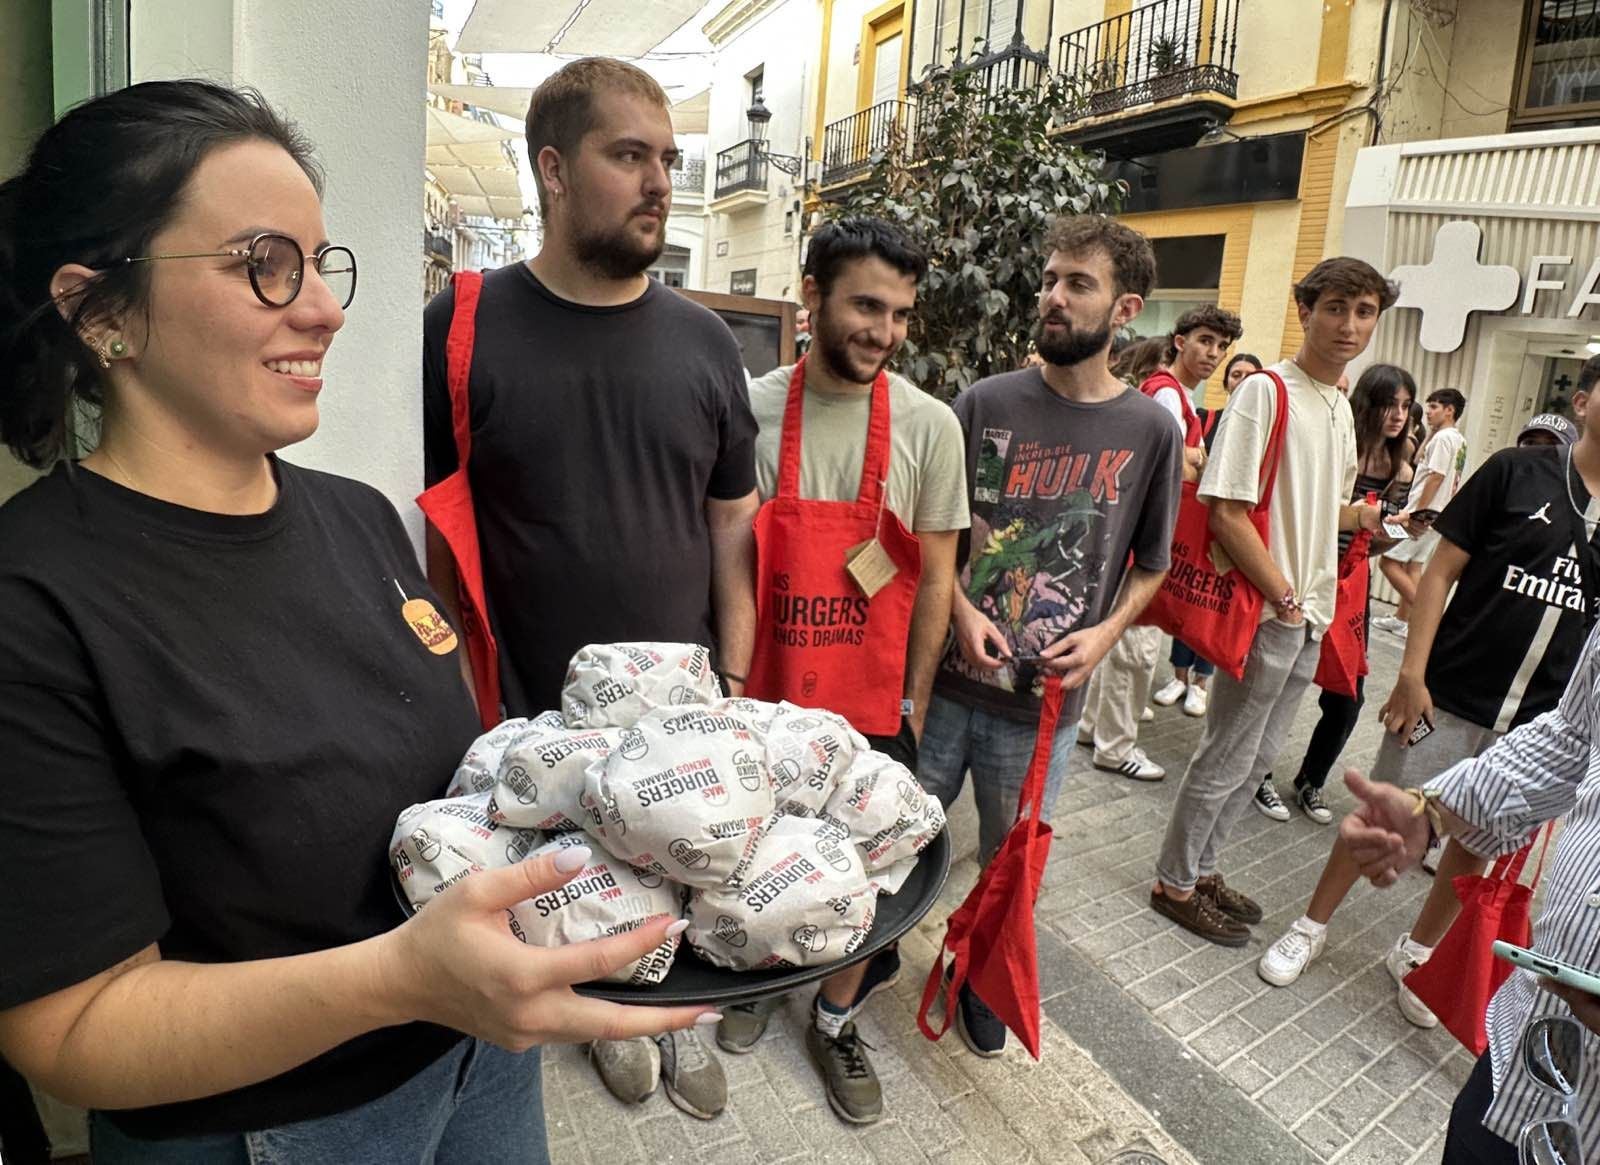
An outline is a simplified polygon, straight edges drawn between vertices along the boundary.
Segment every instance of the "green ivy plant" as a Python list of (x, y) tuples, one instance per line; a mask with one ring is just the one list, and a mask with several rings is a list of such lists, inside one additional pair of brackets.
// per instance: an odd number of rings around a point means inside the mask
[(1034, 67), (1043, 78), (1014, 87), (996, 84), (999, 68), (934, 68), (910, 91), (906, 121), (875, 156), (869, 177), (848, 189), (826, 212), (831, 217), (872, 214), (897, 224), (929, 253), (930, 267), (897, 362), (903, 376), (947, 401), (979, 379), (1024, 365), (1036, 320), (1036, 298), (1045, 261), (1044, 238), (1059, 214), (1114, 213), (1124, 190), (1101, 175), (1102, 160), (1051, 135), (1051, 130), (1085, 114), (1087, 85)]

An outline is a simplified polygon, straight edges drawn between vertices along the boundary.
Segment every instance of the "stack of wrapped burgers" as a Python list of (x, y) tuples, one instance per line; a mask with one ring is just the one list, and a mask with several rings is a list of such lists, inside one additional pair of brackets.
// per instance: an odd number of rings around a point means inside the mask
[[(634, 643), (586, 646), (570, 662), (559, 711), (505, 722), (472, 743), (443, 799), (409, 807), (397, 820), (390, 856), (407, 897), (416, 909), (463, 877), (567, 846), (588, 845), (593, 860), (570, 881), (509, 911), (509, 927), (525, 943), (549, 946), (612, 935), (664, 917), (690, 919), (684, 938), (708, 962), (739, 971), (832, 963), (858, 950), (873, 925), (876, 895), (898, 891), (922, 851), (945, 826), (943, 811), (904, 766), (877, 752), (842, 718), (824, 711), (723, 695), (706, 648), (694, 645)], [(678, 939), (673, 938), (611, 979), (640, 986), (660, 982), (672, 967)]]

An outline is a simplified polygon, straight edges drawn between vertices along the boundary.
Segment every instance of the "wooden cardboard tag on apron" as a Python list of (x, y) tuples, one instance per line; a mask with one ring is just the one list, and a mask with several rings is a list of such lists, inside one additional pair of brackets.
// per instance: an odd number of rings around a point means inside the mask
[(900, 569), (875, 537), (849, 548), (845, 555), (847, 571), (862, 592), (869, 600), (894, 579)]

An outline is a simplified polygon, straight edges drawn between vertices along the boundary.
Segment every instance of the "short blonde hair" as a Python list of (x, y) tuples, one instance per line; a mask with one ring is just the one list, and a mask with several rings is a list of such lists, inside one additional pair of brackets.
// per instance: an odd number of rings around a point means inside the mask
[(611, 58), (591, 57), (573, 61), (541, 83), (532, 95), (525, 125), (526, 141), (542, 214), (547, 211), (547, 194), (537, 160), (543, 148), (552, 147), (565, 157), (574, 156), (583, 137), (597, 125), (594, 98), (599, 92), (616, 92), (648, 100), (667, 110), (670, 102), (659, 83), (637, 66)]

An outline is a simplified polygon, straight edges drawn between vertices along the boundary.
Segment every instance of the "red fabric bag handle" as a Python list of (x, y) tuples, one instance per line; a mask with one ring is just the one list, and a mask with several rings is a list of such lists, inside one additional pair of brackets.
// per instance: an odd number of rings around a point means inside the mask
[(1276, 479), (1281, 462), (1288, 417), (1288, 397), (1286, 384), (1278, 373), (1264, 369), (1263, 374), (1267, 375), (1276, 387), (1276, 412), (1263, 463), (1264, 481), (1255, 511), (1262, 511), (1269, 507), (1274, 493)]
[(455, 273), (453, 280), (455, 296), (452, 317), (445, 348), (447, 385), (451, 408), (452, 431), (456, 448), (458, 468), (465, 468), (469, 460), (472, 444), (469, 391), (468, 387), (475, 340), (475, 317), (483, 282), (481, 273), (472, 270)]

